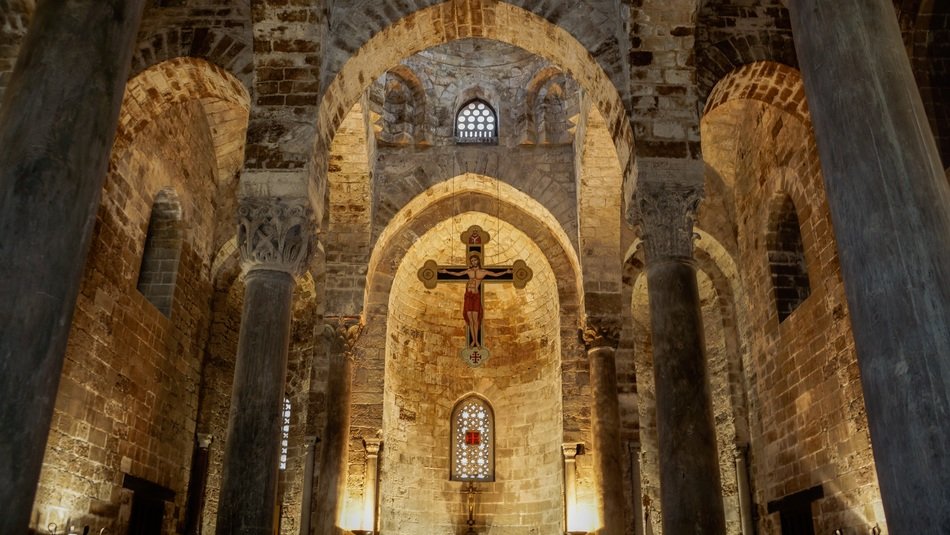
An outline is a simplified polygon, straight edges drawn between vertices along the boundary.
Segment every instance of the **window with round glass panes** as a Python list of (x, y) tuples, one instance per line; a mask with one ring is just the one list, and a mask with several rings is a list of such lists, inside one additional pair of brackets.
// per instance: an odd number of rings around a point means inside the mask
[(474, 99), (463, 105), (457, 112), (455, 128), (457, 143), (497, 143), (498, 130), (496, 113), (488, 103), (480, 99)]
[(493, 412), (488, 402), (478, 396), (472, 395), (457, 403), (452, 413), (451, 438), (451, 458), (450, 479), (454, 481), (494, 481), (494, 423)]

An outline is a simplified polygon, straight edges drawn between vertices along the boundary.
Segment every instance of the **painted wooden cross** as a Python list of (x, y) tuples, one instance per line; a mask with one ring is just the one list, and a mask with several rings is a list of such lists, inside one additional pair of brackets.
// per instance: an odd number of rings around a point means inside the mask
[(459, 236), (466, 247), (467, 266), (449, 266), (439, 265), (435, 260), (428, 260), (418, 272), (418, 276), (427, 289), (434, 289), (439, 282), (460, 282), (466, 284), (462, 313), (466, 326), (466, 347), (461, 350), (461, 358), (472, 367), (479, 366), (490, 357), (490, 352), (484, 345), (482, 325), (483, 319), (483, 283), (494, 282), (512, 282), (516, 288), (521, 289), (531, 280), (533, 273), (523, 260), (517, 260), (510, 266), (483, 266), (484, 246), (490, 241), (490, 235), (478, 226), (474, 225)]

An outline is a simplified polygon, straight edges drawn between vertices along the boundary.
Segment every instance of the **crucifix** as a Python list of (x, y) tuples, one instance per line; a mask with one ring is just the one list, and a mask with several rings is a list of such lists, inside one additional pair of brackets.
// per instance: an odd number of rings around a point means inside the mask
[(466, 325), (466, 347), (461, 350), (461, 358), (471, 366), (478, 366), (490, 357), (490, 353), (484, 345), (482, 325), (483, 319), (483, 283), (496, 282), (512, 282), (516, 288), (522, 289), (534, 274), (523, 260), (516, 260), (511, 266), (483, 266), (484, 246), (490, 241), (490, 235), (478, 226), (474, 225), (460, 235), (461, 240), (466, 247), (466, 266), (450, 266), (440, 265), (434, 260), (428, 260), (418, 272), (418, 276), (427, 289), (434, 289), (439, 282), (458, 282), (466, 284), (462, 310), (462, 315)]

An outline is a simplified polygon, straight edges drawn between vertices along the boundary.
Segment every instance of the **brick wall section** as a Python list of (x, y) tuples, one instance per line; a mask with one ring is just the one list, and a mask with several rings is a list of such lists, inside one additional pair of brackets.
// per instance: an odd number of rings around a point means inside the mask
[(696, 46), (697, 88), (702, 102), (715, 85), (727, 74), (747, 64), (762, 61), (769, 61), (797, 68), (797, 59), (792, 38), (789, 16), (783, 0), (716, 0), (703, 3), (698, 17)]
[[(209, 278), (212, 235), (215, 158), (212, 136), (199, 102), (170, 107), (161, 119), (149, 124), (112, 158), (70, 334), (65, 365), (35, 506), (37, 522), (42, 526), (66, 512), (80, 525), (121, 531), (129, 516), (130, 494), (121, 488), (125, 472), (175, 491), (175, 501), (167, 506), (163, 531), (169, 534), (182, 519), (195, 428), (201, 355), (207, 335), (212, 287)], [(184, 232), (175, 295), (169, 319), (153, 306), (135, 287), (152, 201), (162, 186), (173, 186), (182, 204)]]
[[(751, 417), (751, 462), (760, 529), (777, 530), (778, 515), (765, 512), (766, 503), (815, 485), (823, 485), (826, 497), (814, 506), (816, 532), (829, 532), (835, 528), (856, 529), (883, 522), (857, 363), (828, 208), (823, 192), (817, 151), (811, 129), (778, 108), (748, 102), (739, 141), (736, 191), (740, 262), (749, 298), (749, 397)], [(812, 294), (783, 322), (779, 323), (764, 234), (775, 198), (788, 193), (797, 207)]]
[(247, 2), (232, 2), (225, 0), (202, 0), (196, 1), (151, 2), (146, 8), (139, 30), (138, 38), (132, 61), (131, 77), (156, 64), (178, 57), (200, 58), (225, 69), (239, 79), (249, 90), (253, 76), (253, 66), (250, 11)]
[(245, 166), (254, 169), (302, 169), (310, 159), (314, 144), (314, 126), (320, 89), (320, 64), (323, 59), (327, 25), (326, 8), (307, 0), (253, 2), (251, 11), (254, 45), (254, 111), (248, 130), (248, 143)]

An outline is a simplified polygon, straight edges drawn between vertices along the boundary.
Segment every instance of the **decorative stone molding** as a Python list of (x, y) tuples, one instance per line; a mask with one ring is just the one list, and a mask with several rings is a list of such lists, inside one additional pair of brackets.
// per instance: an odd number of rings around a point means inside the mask
[(364, 326), (359, 316), (326, 316), (327, 323), (324, 326), (324, 335), (333, 345), (333, 349), (346, 355), (351, 355), (359, 338), (363, 332)]
[(312, 250), (315, 233), (312, 218), (313, 211), (307, 199), (287, 199), (250, 197), (241, 199), (238, 211), (239, 216), (237, 242), (241, 257), (242, 268), (246, 274), (253, 270), (270, 270), (284, 272), (296, 276), (303, 272)]
[(572, 442), (568, 443), (562, 443), (562, 452), (565, 462), (574, 462), (576, 456), (582, 453), (583, 447), (583, 443)]
[(663, 182), (641, 182), (636, 193), (639, 224), (648, 262), (672, 258), (693, 258), (693, 244), (695, 236), (693, 228), (697, 211), (703, 196), (703, 189), (701, 185), (691, 185)]
[(580, 334), (587, 350), (607, 347), (615, 349), (618, 345), (620, 336), (621, 327), (619, 321), (614, 319), (600, 318), (592, 318), (588, 317), (584, 328)]

